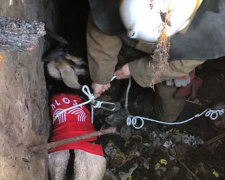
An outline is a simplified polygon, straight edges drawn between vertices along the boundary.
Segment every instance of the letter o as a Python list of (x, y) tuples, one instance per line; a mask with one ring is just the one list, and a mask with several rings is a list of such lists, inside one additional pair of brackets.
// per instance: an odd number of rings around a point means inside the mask
[(69, 104), (70, 102), (71, 101), (67, 98), (65, 97), (62, 99), (65, 104)]

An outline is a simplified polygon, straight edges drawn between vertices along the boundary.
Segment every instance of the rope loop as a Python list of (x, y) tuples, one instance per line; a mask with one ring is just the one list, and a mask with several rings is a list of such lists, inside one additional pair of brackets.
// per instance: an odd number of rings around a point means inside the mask
[(77, 107), (85, 105), (89, 103), (95, 99), (95, 98), (91, 92), (90, 91), (89, 87), (86, 85), (85, 84), (82, 88), (82, 92), (89, 98), (89, 100), (80, 104), (78, 104), (63, 110), (53, 117), (53, 121), (54, 121), (62, 114), (68, 111), (76, 108)]
[(102, 102), (100, 101), (95, 101), (95, 105), (94, 103), (93, 108), (101, 108), (102, 104)]
[[(178, 122), (166, 122), (153, 119), (143, 117), (139, 116), (132, 116), (129, 111), (128, 108), (128, 96), (131, 85), (131, 78), (129, 78), (129, 82), (126, 93), (125, 105), (125, 109), (127, 113), (128, 116), (126, 122), (128, 126), (132, 126), (131, 125), (136, 129), (139, 129), (143, 127), (144, 125), (144, 121), (148, 121), (157, 123), (161, 124), (170, 125), (178, 125), (186, 123), (191, 121), (205, 114), (206, 117), (210, 117), (211, 120), (216, 120), (220, 114), (220, 116), (223, 116), (224, 114), (224, 109), (216, 110), (211, 110), (210, 108), (206, 109), (202, 112), (199, 114), (197, 114), (190, 118), (186, 120)], [(137, 123), (138, 121), (142, 123), (141, 124), (140, 126), (137, 126)]]
[[(100, 108), (113, 111), (116, 107), (115, 103), (104, 102), (100, 101), (95, 101), (96, 97), (92, 94), (88, 86), (87, 85), (83, 85), (82, 88), (82, 92), (87, 96), (89, 100), (80, 104), (78, 104), (74, 106), (70, 107), (66, 109), (65, 109), (59, 113), (55, 116), (53, 118), (54, 121), (63, 113), (69, 110), (76, 108), (76, 107), (85, 105), (91, 102), (92, 103), (91, 108), (91, 120), (93, 124), (93, 120), (94, 108)], [(102, 106), (102, 104), (110, 105), (114, 105), (114, 107), (112, 109)], [(111, 80), (111, 81), (115, 79), (116, 77), (117, 76), (113, 76)]]
[[(101, 108), (109, 111), (113, 111), (117, 108), (116, 107), (115, 103), (110, 102), (100, 101), (95, 100), (96, 98), (90, 91), (89, 87), (86, 85), (85, 84), (82, 88), (82, 92), (89, 98), (89, 102), (92, 102), (93, 106), (93, 108)], [(115, 75), (112, 79), (112, 80), (115, 79), (116, 76)], [(107, 107), (107, 106), (111, 106), (112, 107)]]
[[(144, 125), (144, 119), (142, 117), (136, 116), (131, 116), (131, 120), (132, 126), (136, 129), (141, 129)], [(137, 127), (137, 123), (138, 121), (142, 123), (138, 126)]]
[(208, 112), (205, 113), (205, 116), (210, 118), (211, 120), (215, 120), (219, 117), (217, 116), (223, 116), (224, 114), (224, 109), (216, 110), (209, 109)]
[[(215, 120), (219, 117), (217, 116), (223, 116), (224, 114), (224, 109), (217, 110), (207, 109), (202, 112), (202, 113), (194, 115), (194, 116), (186, 120), (179, 122), (165, 122), (153, 119), (143, 117), (139, 116), (134, 116), (129, 113), (128, 106), (128, 96), (131, 85), (131, 79), (129, 79), (129, 82), (126, 93), (125, 105), (125, 109), (127, 113), (127, 117), (126, 122), (128, 126), (132, 126), (131, 125), (136, 129), (141, 129), (144, 125), (144, 120), (149, 121), (161, 124), (170, 125), (178, 125), (186, 123), (205, 114), (205, 117), (209, 117), (211, 120)], [(80, 104), (73, 106), (69, 108), (65, 109), (59, 113), (53, 118), (54, 120), (58, 117), (63, 113), (76, 107), (85, 105), (91, 102), (92, 102), (91, 122), (92, 121), (93, 123), (93, 108), (100, 108), (108, 110), (113, 111), (116, 107), (115, 103), (105, 102), (99, 101), (95, 101), (96, 98), (94, 96), (90, 91), (89, 87), (86, 85), (85, 84), (82, 88), (82, 92), (87, 96), (89, 100)], [(113, 105), (113, 108), (108, 108), (107, 105)], [(111, 81), (117, 77), (115, 76), (112, 77)], [(140, 125), (137, 125), (137, 123), (140, 123)]]
[[(127, 118), (127, 126), (133, 125), (132, 126), (136, 129), (141, 129), (144, 125), (144, 119), (141, 117), (137, 116), (133, 116), (129, 115)], [(138, 127), (137, 125), (138, 120), (142, 122), (141, 123)]]
[(127, 127), (128, 125), (129, 127), (132, 123), (132, 116), (128, 116), (126, 120)]
[(90, 91), (89, 87), (87, 85), (83, 85), (85, 86), (82, 86), (82, 92), (87, 96), (90, 101), (94, 100), (95, 98), (95, 97)]

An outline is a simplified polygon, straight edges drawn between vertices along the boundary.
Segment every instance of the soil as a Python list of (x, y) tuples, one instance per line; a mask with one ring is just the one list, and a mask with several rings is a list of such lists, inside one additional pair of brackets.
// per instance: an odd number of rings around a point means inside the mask
[[(1, 50), (0, 53), (3, 58), (1, 65), (0, 75), (1, 79), (0, 84), (0, 163), (0, 180), (41, 180), (48, 179), (48, 173), (45, 153), (40, 153), (34, 154), (28, 150), (29, 147), (41, 144), (46, 143), (48, 138), (48, 111), (46, 98), (47, 98), (42, 58), (42, 56), (49, 47), (48, 36), (38, 38), (38, 43), (36, 47), (33, 51), (25, 51), (21, 52), (13, 51)], [(46, 27), (54, 31), (55, 26), (54, 25), (55, 11), (53, 2), (49, 2), (44, 0), (34, 0), (30, 1), (26, 0), (0, 0), (0, 15), (7, 18), (15, 18), (27, 21), (31, 21), (44, 22)]]

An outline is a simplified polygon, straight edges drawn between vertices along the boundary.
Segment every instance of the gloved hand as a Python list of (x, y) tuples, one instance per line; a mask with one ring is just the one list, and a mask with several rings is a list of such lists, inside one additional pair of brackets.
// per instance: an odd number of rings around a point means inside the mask
[(189, 94), (189, 99), (195, 99), (197, 95), (198, 91), (198, 90), (202, 84), (203, 82), (203, 80), (196, 76), (195, 76), (187, 86), (178, 88), (177, 92), (175, 93), (175, 97), (187, 97)]
[(190, 76), (188, 73), (186, 76), (180, 77), (175, 78), (174, 81), (176, 87), (183, 87), (187, 86), (190, 82)]
[(192, 70), (189, 74), (190, 79), (190, 83), (184, 87), (179, 87), (176, 93), (175, 92), (175, 97), (187, 97), (189, 94), (189, 98), (191, 99), (195, 99), (197, 95), (198, 90), (200, 87), (203, 81), (203, 80), (196, 76), (195, 75), (195, 70)]
[(170, 86), (174, 86), (175, 85), (177, 87), (184, 87), (188, 85), (190, 83), (191, 79), (189, 74), (185, 75), (187, 76), (178, 77), (174, 79), (168, 80), (166, 82), (167, 85)]

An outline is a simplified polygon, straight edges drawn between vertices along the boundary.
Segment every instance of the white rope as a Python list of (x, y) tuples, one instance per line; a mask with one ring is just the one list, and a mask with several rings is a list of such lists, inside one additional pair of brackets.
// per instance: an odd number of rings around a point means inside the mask
[[(53, 118), (53, 122), (63, 113), (70, 110), (75, 109), (77, 107), (83, 106), (93, 101), (95, 98), (93, 95), (94, 94), (91, 94), (89, 87), (86, 85), (85, 84), (82, 88), (83, 93), (89, 98), (89, 100), (80, 104), (75, 105), (65, 109), (56, 114)], [(93, 121), (93, 120), (94, 119), (90, 120)], [(92, 115), (91, 118), (93, 117)]]
[[(91, 107), (91, 121), (93, 124), (94, 114), (94, 108), (101, 108), (103, 103), (108, 104), (112, 104), (114, 103), (110, 103), (101, 101), (95, 101), (96, 97), (91, 93), (89, 87), (87, 85), (83, 85), (85, 86), (82, 86), (82, 92), (87, 96), (89, 100), (80, 104), (78, 104), (76, 105), (65, 109), (56, 114), (53, 118), (53, 122), (62, 114), (67, 111), (74, 109), (77, 107), (83, 106), (91, 102), (92, 102)], [(117, 76), (113, 76), (111, 79), (112, 82), (116, 77)], [(95, 103), (95, 105), (92, 104)]]
[(213, 110), (209, 109), (208, 112), (205, 113), (205, 116), (210, 118), (212, 120), (216, 120), (220, 114), (221, 117), (222, 116), (224, 115), (224, 109), (217, 110)]
[[(144, 121), (149, 121), (162, 124), (169, 125), (178, 125), (183, 124), (188, 122), (205, 114), (205, 116), (210, 118), (212, 120), (216, 120), (220, 114), (221, 117), (222, 116), (224, 115), (224, 109), (217, 110), (213, 110), (209, 108), (203, 111), (202, 113), (194, 115), (194, 116), (186, 120), (179, 122), (166, 122), (160, 121), (153, 119), (148, 118), (139, 116), (133, 116), (129, 113), (128, 106), (128, 98), (129, 92), (131, 85), (131, 79), (129, 79), (129, 82), (126, 93), (125, 108), (128, 115), (126, 122), (128, 126), (132, 125), (135, 129), (141, 129), (144, 125)], [(137, 125), (137, 124), (139, 120), (140, 125)]]
[[(90, 91), (89, 87), (86, 85), (85, 84), (82, 88), (82, 92), (87, 96), (89, 100), (85, 102), (91, 103), (89, 102), (94, 102), (95, 97), (94, 96)], [(92, 103), (91, 105), (91, 122), (93, 125), (94, 117), (94, 107)], [(74, 109), (76, 106), (73, 106)], [(83, 102), (82, 104), (84, 105)]]
[[(203, 111), (202, 113), (194, 115), (194, 116), (186, 120), (179, 122), (165, 122), (157, 120), (139, 116), (135, 116), (131, 115), (128, 109), (128, 98), (129, 92), (131, 85), (131, 78), (129, 78), (129, 81), (128, 86), (126, 91), (125, 108), (126, 112), (128, 116), (126, 120), (126, 122), (128, 126), (132, 125), (135, 129), (141, 129), (144, 125), (144, 121), (149, 121), (162, 124), (169, 125), (178, 125), (186, 123), (205, 114), (205, 117), (209, 117), (211, 120), (215, 120), (219, 117), (217, 116), (223, 116), (224, 114), (224, 109), (217, 110), (213, 110), (209, 108)], [(85, 84), (82, 88), (83, 93), (87, 96), (89, 100), (80, 104), (65, 109), (53, 117), (53, 122), (63, 113), (67, 111), (75, 108), (81, 106), (85, 105), (91, 102), (92, 102), (91, 109), (91, 122), (93, 123), (94, 112), (94, 108), (100, 108), (102, 107), (102, 103), (107, 103), (109, 102), (95, 101), (96, 97), (91, 93), (89, 87), (86, 85)], [(111, 81), (115, 79), (116, 77), (117, 76), (113, 76), (111, 80)], [(139, 120), (140, 125), (138, 126), (137, 124)], [(92, 104), (95, 103), (95, 105)], [(108, 103), (111, 104), (113, 103)]]

